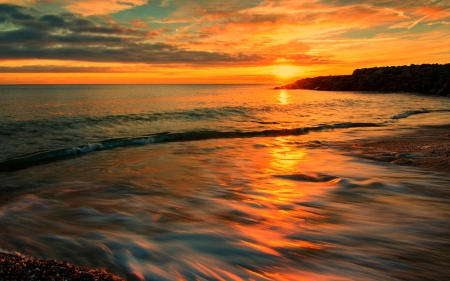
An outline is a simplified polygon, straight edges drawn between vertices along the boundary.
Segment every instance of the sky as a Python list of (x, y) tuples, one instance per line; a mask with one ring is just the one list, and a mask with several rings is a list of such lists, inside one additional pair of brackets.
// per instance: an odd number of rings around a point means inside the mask
[(328, 75), (351, 74), (354, 69), (367, 67), (432, 63), (450, 63), (450, 0), (371, 0), (367, 1), (349, 0), (173, 0), (0, 0), (0, 84), (204, 84), (208, 83), (243, 84), (263, 83), (272, 84), (284, 84), (301, 78)]

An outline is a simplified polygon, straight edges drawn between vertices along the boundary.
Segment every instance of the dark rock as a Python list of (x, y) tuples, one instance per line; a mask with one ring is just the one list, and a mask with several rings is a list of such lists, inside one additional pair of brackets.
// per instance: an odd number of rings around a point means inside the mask
[(416, 65), (412, 64), (409, 66), (395, 66), (355, 69), (351, 75), (329, 76), (322, 76), (311, 78), (305, 78), (284, 86), (274, 88), (277, 89), (307, 89), (325, 91), (365, 91), (388, 92), (412, 92), (430, 95), (435, 95), (446, 96), (450, 95), (450, 64), (438, 65), (440, 64), (428, 64)]
[(14, 253), (0, 253), (0, 280), (49, 280), (62, 281), (69, 280), (92, 281), (96, 280), (111, 281), (123, 281), (125, 280), (102, 269), (94, 269), (87, 267), (70, 265), (66, 262), (61, 262), (50, 259), (41, 260), (22, 256)]

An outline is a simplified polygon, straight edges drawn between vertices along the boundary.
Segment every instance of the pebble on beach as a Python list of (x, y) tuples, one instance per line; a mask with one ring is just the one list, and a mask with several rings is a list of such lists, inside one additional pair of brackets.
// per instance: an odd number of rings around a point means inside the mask
[(109, 273), (102, 269), (94, 269), (87, 267), (72, 265), (64, 261), (58, 261), (51, 259), (40, 260), (38, 259), (21, 256), (20, 254), (10, 253), (0, 253), (0, 281), (44, 280), (55, 281), (122, 281), (123, 279)]

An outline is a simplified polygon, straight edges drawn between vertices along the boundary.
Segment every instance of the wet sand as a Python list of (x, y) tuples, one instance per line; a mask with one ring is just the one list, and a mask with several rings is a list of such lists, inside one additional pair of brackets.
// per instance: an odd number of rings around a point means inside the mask
[(383, 137), (378, 139), (359, 141), (350, 145), (355, 151), (356, 156), (396, 164), (417, 166), (426, 170), (444, 172), (450, 172), (450, 125), (442, 126), (430, 127), (419, 129), (412, 133), (395, 136)]

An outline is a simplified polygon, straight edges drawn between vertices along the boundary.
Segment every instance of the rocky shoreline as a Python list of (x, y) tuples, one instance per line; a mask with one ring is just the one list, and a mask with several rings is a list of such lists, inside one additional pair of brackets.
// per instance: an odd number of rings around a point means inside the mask
[(407, 92), (441, 96), (450, 96), (450, 64), (429, 64), (415, 65), (413, 64), (409, 66), (400, 66), (378, 67), (357, 69), (350, 75), (328, 76), (322, 76), (311, 78), (306, 78), (298, 80), (294, 83), (274, 88), (277, 89), (305, 89), (325, 91), (364, 91), (387, 92)]
[(125, 280), (101, 269), (94, 269), (87, 267), (72, 265), (66, 262), (56, 261), (52, 259), (47, 259), (43, 260), (22, 256), (16, 253), (0, 253), (0, 281), (11, 281), (33, 280), (74, 281), (123, 281)]

